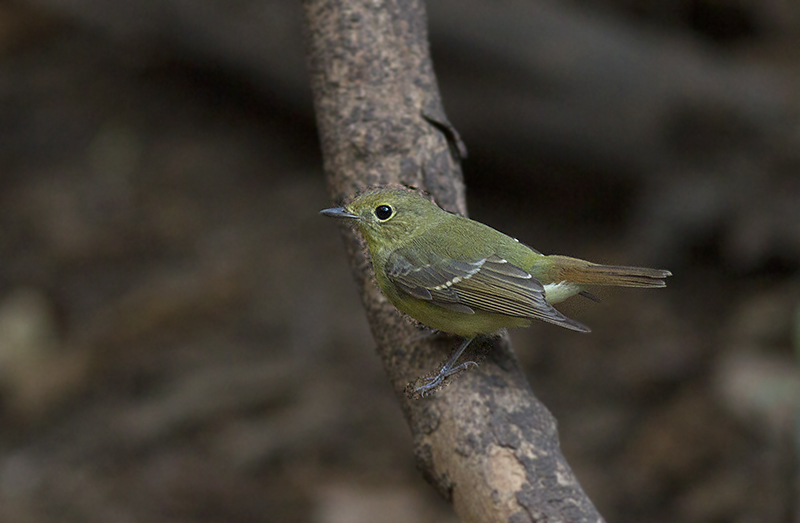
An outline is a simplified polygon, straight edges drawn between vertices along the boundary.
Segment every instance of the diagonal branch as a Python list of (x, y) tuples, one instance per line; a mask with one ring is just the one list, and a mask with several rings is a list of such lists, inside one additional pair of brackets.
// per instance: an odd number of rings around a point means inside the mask
[[(437, 367), (454, 345), (453, 339), (416, 339), (414, 327), (394, 310), (374, 284), (365, 251), (352, 231), (343, 229), (346, 247), (379, 352), (413, 434), (418, 465), (425, 476), (467, 522), (543, 521), (597, 522), (603, 520), (580, 487), (560, 451), (555, 421), (547, 409), (534, 397), (506, 338), (496, 340), (481, 368), (470, 371), (428, 399), (412, 400), (403, 393), (407, 383)], [(429, 54), (424, 7), (420, 0), (304, 0), (312, 87), (327, 179), (332, 197), (339, 201), (370, 185), (399, 183), (427, 189), (444, 208), (465, 213), (464, 187), (459, 163), (465, 149), (443, 112)]]

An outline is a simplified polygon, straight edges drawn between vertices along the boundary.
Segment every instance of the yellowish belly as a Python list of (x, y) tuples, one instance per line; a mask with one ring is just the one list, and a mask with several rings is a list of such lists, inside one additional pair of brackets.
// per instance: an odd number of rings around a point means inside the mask
[(472, 314), (468, 314), (437, 306), (428, 302), (408, 297), (404, 297), (397, 300), (391, 300), (398, 309), (431, 328), (444, 332), (469, 337), (479, 334), (492, 334), (503, 328), (526, 327), (530, 325), (530, 319), (485, 312), (479, 310)]

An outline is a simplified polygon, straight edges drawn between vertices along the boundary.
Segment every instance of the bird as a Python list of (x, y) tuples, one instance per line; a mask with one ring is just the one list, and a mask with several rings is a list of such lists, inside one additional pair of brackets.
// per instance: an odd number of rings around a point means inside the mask
[(477, 364), (471, 361), (456, 365), (461, 354), (477, 336), (494, 334), (502, 329), (529, 326), (533, 320), (541, 320), (578, 332), (591, 332), (587, 326), (562, 314), (553, 305), (579, 293), (591, 298), (586, 289), (595, 286), (658, 288), (667, 286), (664, 279), (672, 275), (669, 270), (598, 264), (564, 255), (546, 255), (513, 238), (482, 223), (445, 210), (415, 190), (399, 187), (377, 187), (357, 195), (345, 205), (321, 210), (321, 214), (351, 223), (363, 236), (370, 254), (376, 282), (383, 294), (397, 309), (434, 330), (461, 336), (464, 340), (438, 372), (414, 389), (414, 393), (423, 396), (438, 388), (448, 377)]

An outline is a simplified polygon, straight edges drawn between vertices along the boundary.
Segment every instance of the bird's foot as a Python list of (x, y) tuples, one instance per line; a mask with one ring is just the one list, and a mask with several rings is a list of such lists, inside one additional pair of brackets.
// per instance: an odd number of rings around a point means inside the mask
[(449, 368), (446, 364), (435, 376), (420, 378), (423, 382), (420, 386), (414, 388), (412, 392), (414, 396), (423, 397), (439, 388), (449, 376), (468, 370), (471, 366), (478, 367), (477, 363), (473, 361), (466, 361), (454, 367)]

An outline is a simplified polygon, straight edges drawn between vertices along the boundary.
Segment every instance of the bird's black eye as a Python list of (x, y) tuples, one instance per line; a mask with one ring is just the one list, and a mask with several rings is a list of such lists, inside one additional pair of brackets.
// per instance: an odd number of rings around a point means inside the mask
[(377, 207), (374, 212), (376, 216), (379, 220), (384, 221), (391, 217), (393, 212), (392, 208), (387, 205), (381, 205)]

